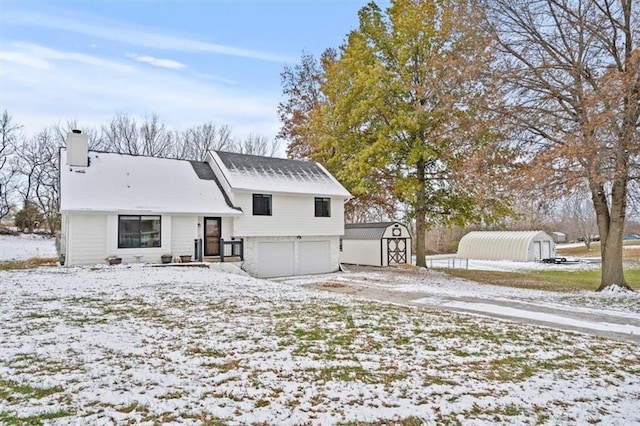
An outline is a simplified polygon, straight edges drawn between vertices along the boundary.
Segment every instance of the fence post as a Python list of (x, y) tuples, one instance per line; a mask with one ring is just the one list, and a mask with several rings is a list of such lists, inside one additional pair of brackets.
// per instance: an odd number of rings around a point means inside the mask
[(224, 262), (224, 256), (225, 258), (224, 249), (224, 239), (222, 238), (220, 238), (220, 246), (219, 250), (220, 256), (220, 262)]

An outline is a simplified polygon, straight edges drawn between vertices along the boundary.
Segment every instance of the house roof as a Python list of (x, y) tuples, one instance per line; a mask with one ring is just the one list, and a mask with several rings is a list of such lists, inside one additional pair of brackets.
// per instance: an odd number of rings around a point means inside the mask
[(60, 211), (141, 212), (200, 214), (223, 216), (241, 214), (240, 210), (233, 207), (222, 190), (214, 174), (207, 163), (181, 160), (89, 151), (89, 167), (66, 166), (66, 148), (60, 150)]
[(212, 156), (220, 168), (232, 190), (241, 191), (256, 191), (272, 193), (277, 192), (284, 193), (321, 195), (342, 197), (346, 199), (352, 197), (349, 193), (330, 173), (319, 164), (314, 162), (233, 153), (221, 151), (212, 151)]
[(362, 223), (346, 224), (343, 239), (352, 240), (377, 240), (382, 239), (387, 228), (395, 224), (397, 222), (378, 222), (374, 223)]

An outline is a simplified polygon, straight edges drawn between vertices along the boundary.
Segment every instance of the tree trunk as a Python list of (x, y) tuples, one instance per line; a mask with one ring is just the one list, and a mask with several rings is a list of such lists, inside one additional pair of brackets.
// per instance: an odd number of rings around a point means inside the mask
[(610, 286), (616, 285), (631, 290), (624, 277), (623, 262), (623, 252), (622, 243), (623, 227), (618, 224), (611, 223), (606, 241), (601, 240), (602, 272), (601, 277), (601, 284), (596, 291), (601, 291)]
[(416, 266), (421, 267), (426, 267), (425, 252), (425, 228), (426, 206), (425, 181), (425, 165), (424, 160), (418, 160), (417, 167), (418, 191), (416, 201)]
[(616, 285), (631, 290), (624, 277), (623, 260), (623, 246), (622, 241), (626, 209), (626, 179), (619, 179), (614, 182), (611, 195), (611, 210), (607, 206), (608, 201), (602, 185), (592, 186), (592, 194), (601, 240), (601, 250), (602, 266), (601, 283), (596, 291), (601, 291), (610, 286)]

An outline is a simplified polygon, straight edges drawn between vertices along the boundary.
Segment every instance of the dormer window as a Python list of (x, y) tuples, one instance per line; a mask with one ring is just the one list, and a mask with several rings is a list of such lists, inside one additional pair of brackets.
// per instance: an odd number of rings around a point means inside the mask
[(272, 196), (268, 194), (253, 194), (253, 216), (272, 216)]
[(315, 197), (315, 217), (331, 217), (331, 199), (322, 197)]

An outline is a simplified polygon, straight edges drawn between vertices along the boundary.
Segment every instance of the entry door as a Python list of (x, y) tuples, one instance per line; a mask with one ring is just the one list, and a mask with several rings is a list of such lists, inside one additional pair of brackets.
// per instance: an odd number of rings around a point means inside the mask
[(534, 241), (534, 246), (533, 244), (534, 250), (534, 260), (541, 260), (542, 258), (542, 253), (541, 242), (539, 241)]
[(204, 256), (216, 256), (220, 255), (219, 248), (220, 250), (221, 226), (221, 218), (217, 217), (206, 217), (204, 220)]
[(402, 238), (389, 238), (387, 241), (388, 264), (407, 264), (407, 255), (406, 250), (407, 248), (406, 239)]

